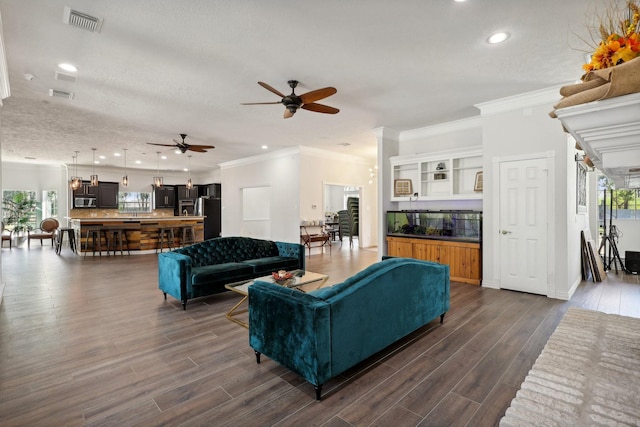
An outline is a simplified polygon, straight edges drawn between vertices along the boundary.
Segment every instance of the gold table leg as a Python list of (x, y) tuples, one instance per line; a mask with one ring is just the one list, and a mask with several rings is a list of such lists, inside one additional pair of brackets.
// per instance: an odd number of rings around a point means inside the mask
[(248, 329), (249, 328), (249, 324), (235, 317), (238, 316), (236, 315), (248, 312), (248, 308), (243, 309), (241, 310), (237, 310), (240, 306), (248, 300), (248, 295), (244, 295), (242, 299), (231, 308), (225, 315), (225, 317), (233, 322), (242, 326)]

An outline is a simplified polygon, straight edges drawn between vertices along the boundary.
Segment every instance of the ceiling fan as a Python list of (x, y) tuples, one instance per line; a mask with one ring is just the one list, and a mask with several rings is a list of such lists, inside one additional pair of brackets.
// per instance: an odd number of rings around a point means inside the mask
[(174, 140), (175, 144), (169, 144), (147, 143), (151, 145), (173, 147), (177, 147), (184, 154), (187, 150), (197, 152), (207, 152), (207, 149), (212, 149), (216, 146), (206, 145), (192, 145), (185, 142), (186, 134), (180, 134), (182, 141)]
[(295, 89), (299, 82), (296, 80), (289, 80), (288, 83), (292, 90), (291, 95), (285, 95), (271, 86), (263, 82), (258, 82), (259, 85), (282, 98), (281, 101), (273, 102), (249, 103), (244, 103), (241, 105), (251, 105), (282, 104), (285, 106), (284, 117), (285, 119), (293, 116), (299, 108), (311, 111), (329, 114), (335, 114), (339, 112), (339, 109), (314, 102), (323, 99), (337, 93), (336, 89), (332, 87), (328, 87), (311, 91), (301, 95), (295, 95)]

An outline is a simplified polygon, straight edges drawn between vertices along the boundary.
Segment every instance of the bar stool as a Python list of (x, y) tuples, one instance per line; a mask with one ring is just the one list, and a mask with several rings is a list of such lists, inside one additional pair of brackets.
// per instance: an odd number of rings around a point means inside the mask
[(126, 230), (121, 227), (112, 226), (104, 228), (106, 236), (107, 242), (107, 253), (109, 254), (111, 249), (112, 241), (113, 243), (113, 253), (115, 257), (118, 246), (122, 257), (124, 255), (123, 250), (123, 242), (127, 243), (126, 244), (128, 254), (130, 255), (128, 240), (126, 236)]
[(184, 225), (180, 227), (182, 232), (181, 241), (181, 246), (184, 247), (184, 246), (196, 243), (194, 226), (190, 225)]
[(70, 250), (75, 253), (77, 252), (75, 234), (75, 230), (70, 227), (59, 227), (57, 230), (57, 234), (55, 239), (56, 251), (57, 254), (60, 254), (64, 241), (64, 236), (66, 231), (68, 237)]
[(158, 246), (156, 249), (156, 254), (159, 248), (162, 253), (164, 247), (165, 237), (171, 251), (174, 247), (174, 238), (175, 240), (174, 229), (171, 227), (167, 227), (163, 226), (159, 228), (158, 237)]
[[(94, 227), (88, 227), (86, 231), (84, 254), (85, 258), (88, 251), (89, 241), (91, 240), (92, 251), (92, 255), (95, 255), (96, 249), (97, 248), (100, 257), (102, 254), (102, 246), (103, 228), (99, 226)], [(105, 238), (106, 241), (106, 235)]]

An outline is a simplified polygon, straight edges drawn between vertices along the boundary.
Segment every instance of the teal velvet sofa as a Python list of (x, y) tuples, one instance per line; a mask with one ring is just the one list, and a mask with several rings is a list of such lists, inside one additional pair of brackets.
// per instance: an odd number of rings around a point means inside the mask
[(275, 271), (301, 269), (305, 269), (305, 249), (301, 244), (257, 239), (245, 237), (218, 237), (158, 255), (159, 289), (164, 293), (165, 301), (168, 294), (181, 301), (185, 310), (189, 299), (206, 296), (226, 291), (226, 284), (268, 275)]
[(372, 265), (341, 283), (307, 293), (297, 290), (258, 280), (249, 289), (249, 344), (254, 350), (258, 364), (262, 354), (302, 376), (315, 387), (317, 400), (321, 398), (322, 386), (327, 380), (338, 375), (438, 317), (442, 323), (450, 305), (449, 266), (436, 263), (404, 258), (390, 258)]

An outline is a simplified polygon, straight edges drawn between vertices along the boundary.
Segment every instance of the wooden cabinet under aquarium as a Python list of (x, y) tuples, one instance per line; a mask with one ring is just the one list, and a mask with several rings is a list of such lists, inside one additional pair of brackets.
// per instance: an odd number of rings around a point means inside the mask
[(450, 280), (471, 284), (480, 285), (482, 278), (481, 268), (482, 262), (481, 242), (482, 212), (460, 211), (389, 211), (387, 215), (387, 233), (388, 255), (392, 256), (407, 257), (450, 265)]

